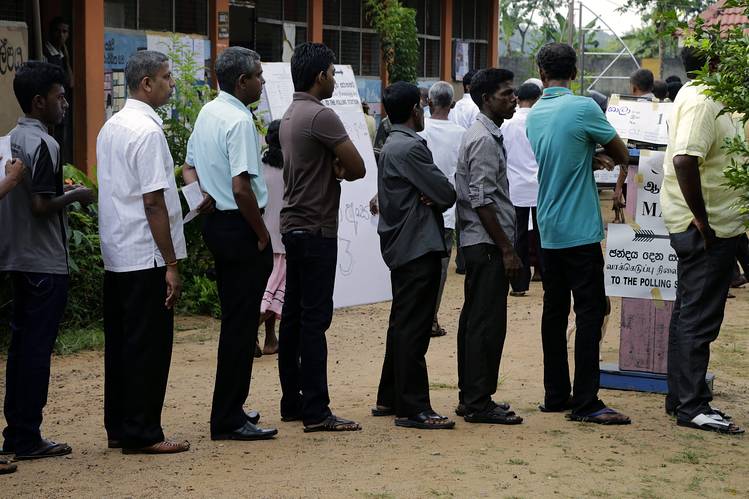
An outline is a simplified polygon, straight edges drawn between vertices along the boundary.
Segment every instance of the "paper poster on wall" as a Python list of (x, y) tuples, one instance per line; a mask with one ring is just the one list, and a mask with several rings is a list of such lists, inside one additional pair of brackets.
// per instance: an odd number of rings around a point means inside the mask
[[(344, 125), (350, 138), (364, 160), (367, 172), (364, 179), (342, 183), (339, 213), (338, 248), (338, 262), (334, 295), (334, 304), (336, 308), (377, 302), (391, 299), (389, 271), (381, 257), (379, 239), (376, 229), (378, 220), (369, 211), (368, 202), (377, 189), (376, 180), (377, 168), (367, 127), (362, 110), (356, 80), (351, 67), (346, 65), (335, 65), (336, 87), (332, 98), (322, 102), (337, 113)], [(266, 82), (263, 99), (268, 101), (260, 106), (269, 110), (272, 119), (280, 119), (292, 100), (293, 86), (288, 63), (262, 63)]]
[(470, 59), (469, 54), (469, 43), (459, 40), (455, 42), (454, 68), (455, 74), (455, 79), (458, 81), (462, 81), (463, 77), (469, 70), (469, 63)]
[(641, 101), (623, 98), (616, 94), (612, 94), (607, 109), (606, 116), (621, 138), (661, 145), (668, 144), (668, 131), (667, 122), (673, 107), (673, 103)]
[[(177, 43), (186, 51), (192, 53), (193, 62), (197, 65), (194, 75), (197, 81), (205, 81), (205, 70), (204, 66), (206, 58), (206, 46), (204, 38), (197, 38), (187, 35), (177, 34), (178, 38)], [(146, 38), (148, 50), (154, 50), (166, 54), (171, 50), (173, 43), (170, 35), (147, 33)]]
[(27, 27), (25, 23), (5, 21), (0, 21), (0, 95), (4, 96), (3, 102), (0, 106), (0, 135), (5, 135), (15, 126), (18, 118), (23, 115), (22, 111), (16, 100), (13, 88), (13, 81), (18, 67), (28, 59)]
[(670, 244), (669, 235), (660, 234), (648, 229), (634, 230), (629, 224), (608, 224), (605, 254), (605, 283), (607, 296), (674, 301), (677, 283), (677, 257)]
[(660, 234), (668, 234), (663, 221), (659, 195), (663, 179), (663, 165), (665, 153), (661, 151), (640, 150), (639, 168), (636, 176), (637, 190), (637, 198), (635, 220), (640, 227), (651, 230)]
[(145, 32), (140, 32), (113, 30), (106, 30), (104, 34), (104, 68), (109, 71), (120, 70), (124, 70), (127, 61), (130, 56), (136, 52), (147, 48), (147, 38)]

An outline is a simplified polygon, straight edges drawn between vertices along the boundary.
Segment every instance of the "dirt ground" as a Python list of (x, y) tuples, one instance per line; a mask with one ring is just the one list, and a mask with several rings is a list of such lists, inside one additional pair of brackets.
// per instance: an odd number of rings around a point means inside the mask
[[(43, 431), (46, 437), (72, 444), (74, 453), (64, 458), (19, 463), (18, 473), (0, 477), (1, 497), (335, 497), (388, 498), (427, 497), (749, 497), (749, 446), (745, 437), (731, 437), (680, 428), (663, 411), (663, 395), (602, 390), (601, 399), (633, 418), (631, 426), (613, 427), (567, 422), (561, 414), (542, 414), (536, 408), (543, 398), (540, 328), (542, 290), (539, 283), (532, 283), (529, 297), (509, 298), (508, 331), (496, 400), (509, 401), (526, 422), (513, 427), (469, 424), (459, 419), (453, 431), (424, 431), (395, 428), (391, 418), (371, 418), (383, 354), (389, 302), (336, 311), (328, 336), (330, 392), (335, 413), (362, 422), (363, 432), (336, 434), (304, 434), (300, 423), (281, 423), (279, 409), (280, 392), (275, 355), (256, 359), (248, 407), (261, 411), (263, 425), (279, 427), (277, 439), (263, 442), (211, 442), (208, 425), (215, 367), (219, 321), (201, 317), (179, 317), (163, 421), (167, 436), (191, 441), (191, 451), (173, 456), (127, 456), (107, 448), (103, 422), (103, 354), (97, 351), (54, 358)], [(749, 427), (749, 328), (749, 289), (734, 290), (737, 297), (728, 301), (722, 333), (712, 348), (711, 371), (715, 373), (715, 405), (734, 415), (738, 424)], [(440, 317), (449, 335), (431, 341), (428, 358), (432, 405), (438, 412), (451, 415), (457, 400), (456, 347), (457, 320), (462, 303), (463, 277), (450, 270)], [(602, 349), (604, 362), (618, 361), (620, 299), (614, 297), (612, 315)], [(5, 359), (0, 359), (0, 383), (4, 383)]]

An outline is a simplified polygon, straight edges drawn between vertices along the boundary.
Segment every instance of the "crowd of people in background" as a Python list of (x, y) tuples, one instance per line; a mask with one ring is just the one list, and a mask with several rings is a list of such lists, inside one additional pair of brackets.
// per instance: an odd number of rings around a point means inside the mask
[[(536, 57), (540, 78), (517, 85), (510, 70), (493, 68), (471, 71), (463, 77), (464, 96), (456, 101), (452, 85), (442, 81), (422, 90), (410, 83), (395, 82), (382, 91), (386, 117), (373, 137), (377, 162), (377, 192), (369, 204), (378, 218), (381, 254), (390, 271), (393, 294), (382, 371), (372, 416), (393, 417), (396, 427), (451, 430), (456, 422), (431, 407), (426, 357), (431, 337), (448, 334), (437, 320), (452, 247), (457, 246), (465, 274), (464, 299), (456, 337), (458, 389), (454, 413), (468, 423), (520, 424), (523, 420), (507, 402), (494, 400), (507, 328), (507, 299), (528, 294), (533, 266), (544, 290), (541, 330), (544, 366), (542, 411), (567, 413), (567, 419), (609, 425), (629, 424), (632, 420), (599, 399), (599, 345), (606, 307), (601, 243), (604, 229), (593, 170), (628, 165), (629, 151), (607, 120), (597, 99), (574, 95), (569, 86), (577, 74), (575, 50), (567, 44), (550, 43)], [(198, 182), (204, 196), (202, 236), (213, 257), (222, 315), (210, 424), (212, 440), (257, 440), (274, 438), (278, 429), (259, 427), (260, 413), (246, 410), (259, 324), (266, 325), (264, 353), (278, 352), (281, 421), (301, 423), (305, 432), (358, 431), (362, 425), (333, 413), (328, 390), (326, 332), (332, 321), (341, 184), (365, 177), (364, 161), (336, 113), (322, 103), (335, 89), (334, 53), (323, 44), (303, 43), (295, 49), (290, 65), (295, 92), (286, 114), (268, 127), (265, 152), (249, 105), (259, 99), (265, 82), (259, 55), (247, 48), (229, 47), (214, 62), (219, 95), (201, 109), (188, 142), (183, 177), (186, 186)], [(166, 438), (160, 422), (172, 354), (174, 309), (182, 288), (178, 262), (188, 255), (173, 162), (156, 108), (165, 105), (176, 87), (166, 55), (140, 50), (128, 60), (125, 73), (129, 96), (125, 107), (105, 123), (97, 139), (99, 233), (104, 267), (104, 421), (109, 447), (127, 454), (164, 454), (188, 451), (190, 443)], [(24, 114), (11, 133), (13, 159), (4, 158), (5, 177), (0, 181), (0, 271), (10, 272), (13, 289), (12, 339), (7, 359), (3, 453), (20, 460), (67, 455), (72, 447), (43, 438), (40, 431), (49, 381), (52, 349), (67, 301), (69, 280), (67, 205), (95, 201), (92, 189), (63, 183), (60, 146), (48, 131), (65, 120), (69, 80), (60, 65), (30, 61), (17, 70), (13, 88)], [(648, 70), (639, 70), (629, 79), (635, 98), (673, 100), (662, 193), (663, 215), (679, 262), (677, 298), (670, 327), (667, 410), (681, 426), (734, 434), (743, 432), (726, 413), (710, 407), (712, 395), (705, 382), (710, 343), (718, 336), (729, 285), (737, 282), (735, 259), (738, 251), (746, 275), (747, 241), (742, 219), (731, 203), (737, 194), (722, 186), (722, 168), (731, 160), (719, 144), (743, 131), (700, 86), (671, 79), (659, 83)], [(575, 309), (574, 378), (569, 375), (566, 329), (572, 300)], [(707, 62), (696, 49), (684, 49), (683, 59), (689, 78)], [(618, 183), (614, 201), (623, 203)]]

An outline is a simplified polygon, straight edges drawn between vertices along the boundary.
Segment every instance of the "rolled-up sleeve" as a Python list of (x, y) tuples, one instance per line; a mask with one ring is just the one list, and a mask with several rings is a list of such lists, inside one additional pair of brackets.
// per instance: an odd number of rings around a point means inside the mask
[(496, 173), (498, 168), (500, 151), (495, 139), (490, 136), (482, 136), (466, 144), (465, 156), (468, 163), (468, 191), (469, 199), (472, 209), (493, 204), (492, 195), (498, 190)]

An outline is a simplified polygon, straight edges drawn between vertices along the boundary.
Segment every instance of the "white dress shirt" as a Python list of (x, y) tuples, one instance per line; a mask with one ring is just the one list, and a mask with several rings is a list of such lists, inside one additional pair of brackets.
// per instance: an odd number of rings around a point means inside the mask
[[(432, 154), (434, 163), (455, 188), (455, 174), (457, 166), (458, 154), (465, 129), (448, 120), (425, 118), (424, 123), (426, 128), (418, 134), (425, 139)], [(455, 204), (443, 213), (444, 227), (450, 229), (455, 229)]]
[(521, 207), (537, 207), (538, 187), (538, 165), (526, 133), (526, 120), (531, 108), (517, 108), (513, 117), (502, 124), (501, 129), (504, 139), (507, 161), (507, 171), (510, 193), (510, 198), (514, 206)]
[(115, 272), (129, 272), (164, 266), (165, 262), (154, 240), (146, 217), (143, 199), (144, 194), (163, 190), (170, 224), (172, 242), (177, 259), (186, 258), (186, 245), (183, 231), (182, 212), (174, 174), (174, 165), (162, 127), (162, 121), (154, 110), (146, 103), (130, 98), (122, 109), (106, 122), (99, 133), (97, 141), (97, 164), (100, 240), (105, 270)]
[(478, 108), (471, 98), (469, 93), (465, 93), (460, 100), (456, 102), (454, 107), (450, 112), (448, 118), (456, 124), (465, 129), (470, 128), (477, 119), (479, 112)]

